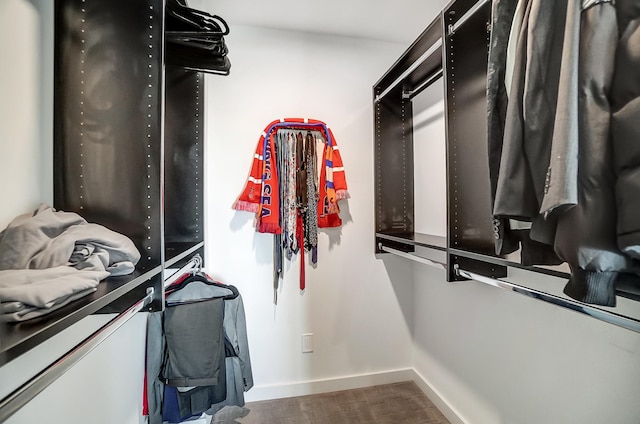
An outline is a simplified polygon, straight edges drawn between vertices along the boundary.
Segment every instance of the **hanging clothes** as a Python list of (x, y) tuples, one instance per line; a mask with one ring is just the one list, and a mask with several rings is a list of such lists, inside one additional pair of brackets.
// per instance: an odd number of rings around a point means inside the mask
[[(337, 204), (338, 200), (349, 198), (343, 162), (335, 139), (329, 127), (321, 121), (297, 118), (288, 118), (271, 122), (260, 137), (248, 179), (242, 192), (233, 206), (233, 209), (257, 213), (262, 209), (272, 204), (271, 194), (273, 185), (277, 180), (269, 170), (273, 168), (270, 157), (273, 153), (268, 142), (267, 134), (278, 127), (289, 128), (304, 128), (319, 129), (326, 138), (327, 148), (324, 149), (325, 167), (325, 181), (320, 180), (319, 184), (326, 194), (326, 198), (320, 195), (319, 202), (327, 203), (326, 208), (329, 214), (335, 214), (339, 209)], [(319, 228), (342, 225), (338, 217), (332, 217), (323, 221), (319, 218)], [(277, 233), (279, 231), (266, 231), (272, 226), (263, 226), (261, 222), (264, 218), (264, 213), (257, 215), (258, 223), (257, 228), (259, 232)]]
[[(277, 302), (277, 283), (282, 274), (282, 261), (283, 255), (290, 259), (299, 251), (311, 251), (311, 263), (317, 263), (318, 228), (339, 227), (342, 223), (339, 214), (338, 200), (349, 198), (344, 168), (337, 144), (330, 128), (322, 121), (298, 118), (289, 118), (273, 121), (267, 126), (259, 139), (249, 176), (244, 188), (234, 205), (234, 209), (256, 213), (256, 227), (258, 231), (274, 234), (274, 303)], [(302, 291), (305, 287), (304, 254), (301, 258), (300, 287)]]
[[(562, 1), (542, 5), (540, 1), (518, 0), (500, 0), (493, 3), (493, 27), (490, 44), (487, 90), (489, 165), (494, 216), (493, 220), (496, 254), (505, 255), (521, 248), (521, 262), (526, 265), (556, 265), (562, 262), (555, 253), (552, 246), (532, 237), (529, 228), (534, 227), (534, 232), (544, 225), (553, 227), (552, 220), (539, 220), (539, 204), (542, 200), (545, 176), (550, 153), (549, 147), (556, 104), (549, 104), (547, 100), (557, 96), (559, 70), (558, 49), (562, 47), (563, 25), (566, 6)], [(522, 225), (523, 221), (534, 222), (528, 225)]]
[(637, 0), (616, 0), (616, 7), (618, 14), (618, 31), (620, 35), (616, 48), (615, 67), (611, 89), (611, 110), (612, 114), (611, 129), (613, 148), (613, 161), (616, 178), (615, 188), (617, 208), (617, 243), (624, 253), (636, 259), (640, 259), (640, 178), (640, 109), (640, 8)]
[(164, 421), (178, 422), (205, 412), (212, 415), (226, 405), (244, 406), (244, 393), (253, 386), (253, 381), (242, 297), (234, 286), (219, 283), (204, 274), (186, 275), (166, 289), (166, 311), (149, 314), (147, 330), (147, 407), (150, 424), (160, 424)]
[(291, 259), (293, 255), (297, 254), (299, 250), (296, 236), (297, 224), (297, 216), (296, 193), (294, 189), (295, 183), (297, 162), (294, 135), (289, 132), (284, 132), (283, 137), (283, 142), (285, 146), (282, 152), (286, 154), (286, 169), (285, 173), (282, 177), (283, 184), (280, 184), (285, 188), (286, 198), (283, 210), (281, 212), (285, 221), (285, 234), (284, 241), (287, 259)]
[[(616, 46), (619, 32), (614, 4), (610, 1), (550, 0), (522, 0), (526, 6), (516, 46), (512, 80), (508, 95), (502, 140), (495, 138), (502, 131), (497, 96), (502, 55), (499, 50), (490, 54), (489, 91), (489, 109), (495, 111), (489, 120), (490, 152), (502, 147), (499, 161), (495, 154), (490, 157), (495, 195), (492, 212), (497, 219), (524, 219), (532, 222), (530, 236), (532, 240), (550, 245), (561, 260), (568, 263), (571, 269), (571, 277), (564, 292), (571, 297), (588, 303), (615, 306), (615, 282), (617, 278), (628, 278), (628, 274), (640, 275), (637, 262), (622, 253), (616, 244), (616, 197), (614, 193), (615, 178), (610, 123), (609, 93), (613, 78)], [(494, 8), (504, 12), (495, 14), (509, 21), (509, 13), (515, 13), (514, 1), (494, 0)], [(505, 30), (499, 30), (491, 41), (491, 48), (502, 50), (508, 41)]]

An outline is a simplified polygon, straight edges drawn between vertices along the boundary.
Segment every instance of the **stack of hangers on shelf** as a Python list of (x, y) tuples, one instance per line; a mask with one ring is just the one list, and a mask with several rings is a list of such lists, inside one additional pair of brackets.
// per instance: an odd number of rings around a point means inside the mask
[(186, 0), (168, 0), (166, 4), (166, 29), (165, 33), (166, 45), (166, 53), (165, 60), (167, 65), (180, 67), (191, 70), (228, 76), (231, 65), (227, 55), (228, 49), (225, 43), (224, 36), (229, 34), (228, 24), (219, 16), (188, 7)]
[[(342, 224), (339, 214), (338, 200), (349, 198), (343, 164), (333, 133), (324, 122), (312, 119), (287, 118), (271, 122), (262, 133), (257, 146), (248, 180), (242, 193), (234, 205), (233, 209), (254, 212), (257, 218), (256, 227), (259, 232), (274, 234), (274, 303), (277, 303), (278, 282), (282, 275), (284, 253), (289, 260), (300, 251), (310, 251), (312, 264), (317, 262), (317, 228), (338, 227)], [(304, 254), (301, 254), (300, 289), (305, 290)]]

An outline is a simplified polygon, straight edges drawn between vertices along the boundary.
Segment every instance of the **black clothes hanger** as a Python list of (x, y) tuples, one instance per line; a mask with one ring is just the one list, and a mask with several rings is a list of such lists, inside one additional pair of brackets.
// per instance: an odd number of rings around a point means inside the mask
[(219, 56), (226, 56), (228, 52), (228, 49), (222, 37), (212, 36), (193, 31), (174, 31), (165, 33), (167, 42), (196, 49), (202, 49), (208, 51), (201, 53)]
[(227, 56), (206, 55), (202, 53), (202, 49), (195, 48), (187, 46), (176, 45), (172, 43), (167, 43), (165, 61), (168, 66), (174, 66), (186, 69), (208, 73), (222, 75), (228, 75), (230, 70), (231, 64)]
[(204, 31), (210, 34), (215, 34), (223, 36), (229, 34), (229, 28), (225, 20), (217, 15), (212, 15), (206, 12), (191, 8), (186, 5), (186, 1), (181, 3), (179, 0), (168, 0), (166, 6), (167, 28), (169, 31), (182, 30)]
[(166, 294), (168, 295), (183, 288), (187, 285), (192, 282), (201, 282), (211, 286), (214, 286), (226, 289), (232, 292), (231, 294), (220, 297), (225, 300), (230, 300), (234, 299), (238, 297), (239, 293), (236, 287), (232, 285), (225, 284), (211, 280), (201, 273), (196, 273), (185, 278), (180, 284), (173, 285), (167, 290)]
[(166, 27), (166, 50), (165, 61), (167, 65), (200, 72), (221, 75), (229, 75), (231, 64), (227, 56), (228, 50), (223, 37), (229, 33), (229, 28), (225, 20), (218, 16), (188, 7), (186, 0), (167, 0), (165, 17)]

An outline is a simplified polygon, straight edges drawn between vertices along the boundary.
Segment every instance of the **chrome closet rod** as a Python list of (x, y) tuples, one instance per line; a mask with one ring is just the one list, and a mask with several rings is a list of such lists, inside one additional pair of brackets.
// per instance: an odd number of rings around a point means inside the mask
[(405, 258), (421, 263), (435, 267), (441, 269), (445, 270), (445, 265), (441, 263), (437, 262), (415, 255), (395, 249), (383, 245), (379, 245), (379, 249), (392, 254)]
[(32, 399), (54, 382), (129, 320), (136, 314), (152, 302), (154, 293), (153, 287), (149, 287), (145, 297), (110, 321), (82, 342), (0, 401), (0, 423), (5, 421), (23, 407)]
[(412, 99), (430, 85), (443, 76), (443, 70), (439, 69), (433, 74), (423, 82), (417, 86), (417, 87), (410, 91), (403, 92), (403, 99)]
[(490, 1), (488, 0), (480, 0), (472, 6), (460, 19), (453, 24), (448, 26), (448, 35), (450, 36), (455, 33), (460, 26), (461, 26), (472, 16), (481, 8)]
[(425, 52), (406, 70), (388, 87), (383, 92), (376, 96), (374, 102), (377, 103), (385, 96), (397, 86), (400, 82), (410, 74), (442, 46), (442, 38), (438, 38)]
[(454, 270), (458, 276), (474, 280), (484, 284), (514, 292), (568, 309), (587, 315), (602, 321), (622, 327), (626, 329), (640, 333), (640, 320), (627, 317), (611, 312), (603, 310), (575, 300), (565, 298), (509, 282), (488, 277), (458, 268)]
[(197, 268), (201, 268), (202, 264), (202, 260), (199, 254), (196, 254), (194, 257), (176, 272), (166, 279), (164, 281), (164, 288), (165, 288), (176, 282), (183, 275), (193, 269)]

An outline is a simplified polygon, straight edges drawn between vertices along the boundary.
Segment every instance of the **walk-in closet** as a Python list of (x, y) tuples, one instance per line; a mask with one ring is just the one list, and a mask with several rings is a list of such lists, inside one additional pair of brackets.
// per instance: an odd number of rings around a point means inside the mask
[(258, 2), (247, 0), (0, 0), (0, 423), (195, 424), (245, 423), (632, 424), (640, 423), (640, 203), (640, 125), (640, 1), (498, 0)]

